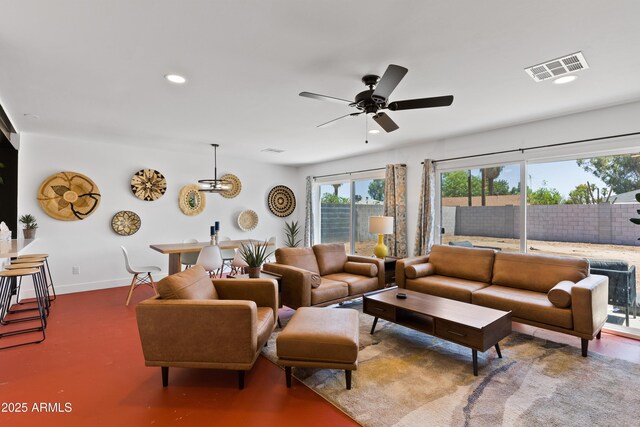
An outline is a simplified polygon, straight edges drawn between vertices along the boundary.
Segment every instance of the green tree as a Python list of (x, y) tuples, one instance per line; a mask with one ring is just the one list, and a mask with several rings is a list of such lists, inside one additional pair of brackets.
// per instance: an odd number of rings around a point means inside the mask
[(370, 197), (374, 200), (380, 201), (384, 201), (384, 187), (385, 181), (382, 179), (373, 179), (369, 184), (368, 189), (368, 193)]
[(343, 197), (330, 193), (324, 193), (321, 199), (321, 203), (326, 204), (349, 204), (351, 200), (347, 197)]
[[(442, 197), (468, 197), (468, 171), (464, 170), (458, 170), (456, 171), (442, 173)], [(480, 177), (472, 176), (472, 196), (480, 196), (482, 183)]]
[(564, 202), (567, 204), (591, 204), (608, 203), (610, 196), (610, 194), (606, 188), (599, 189), (595, 184), (585, 183), (587, 184), (578, 184), (569, 194), (569, 198)]
[(485, 177), (487, 181), (487, 185), (488, 195), (496, 195), (494, 185), (495, 181), (498, 177), (504, 168), (502, 165), (498, 167), (492, 167), (484, 169)]
[(640, 157), (629, 155), (620, 155), (616, 156), (611, 156), (597, 157), (589, 159), (577, 160), (577, 164), (586, 171), (591, 173), (596, 177), (603, 181), (608, 188), (610, 193), (620, 194), (640, 189)]
[[(497, 180), (493, 182), (493, 190), (492, 195), (505, 195), (512, 194), (509, 185), (508, 181), (504, 180)], [(519, 189), (516, 190), (519, 191)]]
[(534, 191), (527, 187), (527, 203), (531, 205), (559, 205), (562, 201), (562, 197), (560, 193), (557, 189), (553, 188), (547, 188), (545, 183), (543, 181), (543, 186)]

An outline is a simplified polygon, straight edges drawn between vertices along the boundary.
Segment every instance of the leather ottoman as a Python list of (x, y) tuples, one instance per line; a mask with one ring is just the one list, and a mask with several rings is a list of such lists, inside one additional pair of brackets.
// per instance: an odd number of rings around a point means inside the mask
[(285, 367), (287, 388), (291, 386), (291, 375), (292, 367), (344, 369), (346, 377), (346, 388), (351, 390), (351, 371), (357, 369), (357, 363), (359, 340), (359, 326), (358, 311), (351, 309), (307, 307), (300, 307), (276, 339), (278, 363)]

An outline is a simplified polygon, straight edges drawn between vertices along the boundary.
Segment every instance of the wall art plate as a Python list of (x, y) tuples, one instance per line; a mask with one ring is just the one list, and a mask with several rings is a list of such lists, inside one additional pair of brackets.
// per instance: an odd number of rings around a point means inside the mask
[(141, 169), (132, 176), (131, 181), (131, 189), (134, 195), (141, 200), (152, 201), (159, 199), (165, 194), (167, 185), (165, 177), (159, 172), (153, 169)]
[(295, 196), (292, 190), (284, 185), (278, 185), (271, 189), (268, 196), (268, 206), (270, 211), (275, 215), (279, 217), (286, 217), (292, 214), (296, 206), (296, 201)]
[(130, 236), (136, 233), (140, 229), (141, 225), (141, 220), (139, 216), (134, 212), (130, 211), (119, 211), (113, 216), (111, 224), (113, 231), (122, 236)]
[(237, 222), (241, 230), (245, 231), (249, 231), (255, 229), (258, 224), (258, 216), (256, 212), (252, 210), (244, 210), (239, 214)]
[(185, 215), (194, 216), (203, 212), (206, 206), (206, 198), (203, 193), (199, 191), (199, 186), (195, 184), (185, 185), (180, 191), (179, 196), (179, 206), (181, 210)]
[(38, 191), (37, 198), (41, 207), (45, 213), (53, 218), (64, 221), (70, 221), (83, 220), (94, 212), (99, 206), (101, 198), (100, 190), (97, 186), (91, 179), (84, 175), (76, 172), (64, 171), (50, 176), (43, 181)]
[(232, 187), (230, 190), (219, 193), (224, 197), (227, 198), (233, 198), (237, 196), (241, 192), (242, 186), (240, 179), (236, 176), (232, 174), (226, 174), (221, 177), (222, 181), (223, 180), (231, 183)]

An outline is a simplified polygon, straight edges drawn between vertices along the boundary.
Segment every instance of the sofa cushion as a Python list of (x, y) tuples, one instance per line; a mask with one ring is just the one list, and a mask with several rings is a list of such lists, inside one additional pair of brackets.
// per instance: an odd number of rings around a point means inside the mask
[(423, 264), (417, 264), (408, 266), (405, 270), (405, 274), (407, 278), (412, 279), (423, 277), (435, 274), (435, 267), (430, 263), (425, 263)]
[(348, 284), (345, 282), (338, 281), (322, 278), (320, 286), (316, 288), (311, 288), (311, 304), (314, 305), (320, 304), (337, 299), (348, 297), (349, 293)]
[(559, 308), (554, 306), (548, 299), (546, 293), (537, 292), (495, 285), (492, 285), (473, 293), (471, 303), (505, 311), (512, 311), (512, 316), (523, 319), (563, 328), (568, 329), (573, 329), (573, 321), (572, 310), (568, 308)]
[(471, 294), (476, 291), (490, 285), (486, 283), (438, 275), (432, 275), (415, 279), (406, 279), (406, 289), (446, 298), (453, 299), (464, 302), (471, 303)]
[(376, 277), (378, 273), (378, 267), (376, 264), (363, 262), (357, 262), (349, 261), (344, 264), (344, 272), (357, 275), (369, 277)]
[(313, 248), (302, 247), (304, 248), (280, 248), (276, 250), (275, 255), (277, 263), (296, 267), (316, 273), (320, 273)]
[(196, 265), (184, 271), (165, 277), (157, 283), (157, 289), (162, 299), (218, 299), (217, 293), (207, 272), (202, 266)]
[(315, 253), (320, 275), (323, 276), (330, 274), (342, 272), (344, 271), (344, 266), (347, 261), (347, 256), (344, 243), (338, 243), (334, 244), (319, 244), (313, 246), (313, 252)]
[(566, 308), (571, 306), (571, 289), (574, 285), (574, 283), (569, 281), (562, 281), (557, 284), (548, 292), (547, 296), (550, 302), (555, 306), (561, 308)]
[(589, 265), (587, 260), (583, 258), (577, 258), (546, 255), (537, 255), (500, 252), (496, 254), (491, 284), (541, 292), (545, 294), (559, 282), (565, 280), (576, 283), (588, 276), (589, 272)]
[(347, 273), (337, 273), (324, 276), (324, 279), (327, 279), (335, 281), (344, 282), (348, 284), (349, 291), (349, 295), (355, 295), (360, 294), (378, 289), (378, 277), (369, 277)]
[(491, 279), (495, 253), (492, 249), (471, 248), (451, 246), (434, 245), (429, 255), (429, 262), (435, 267), (435, 274), (440, 275), (460, 278), (468, 280), (489, 283)]

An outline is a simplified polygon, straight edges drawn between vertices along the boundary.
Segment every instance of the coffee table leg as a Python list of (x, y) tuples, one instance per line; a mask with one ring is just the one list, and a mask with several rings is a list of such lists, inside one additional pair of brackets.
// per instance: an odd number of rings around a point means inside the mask
[(477, 350), (473, 349), (472, 348), (473, 367), (474, 376), (478, 376), (478, 371), (477, 354)]
[(374, 317), (374, 321), (371, 329), (370, 334), (374, 334), (375, 329), (377, 324), (378, 318), (379, 317)]
[(495, 348), (499, 358), (502, 358), (501, 349), (500, 351), (499, 343), (496, 343), (495, 346)]

